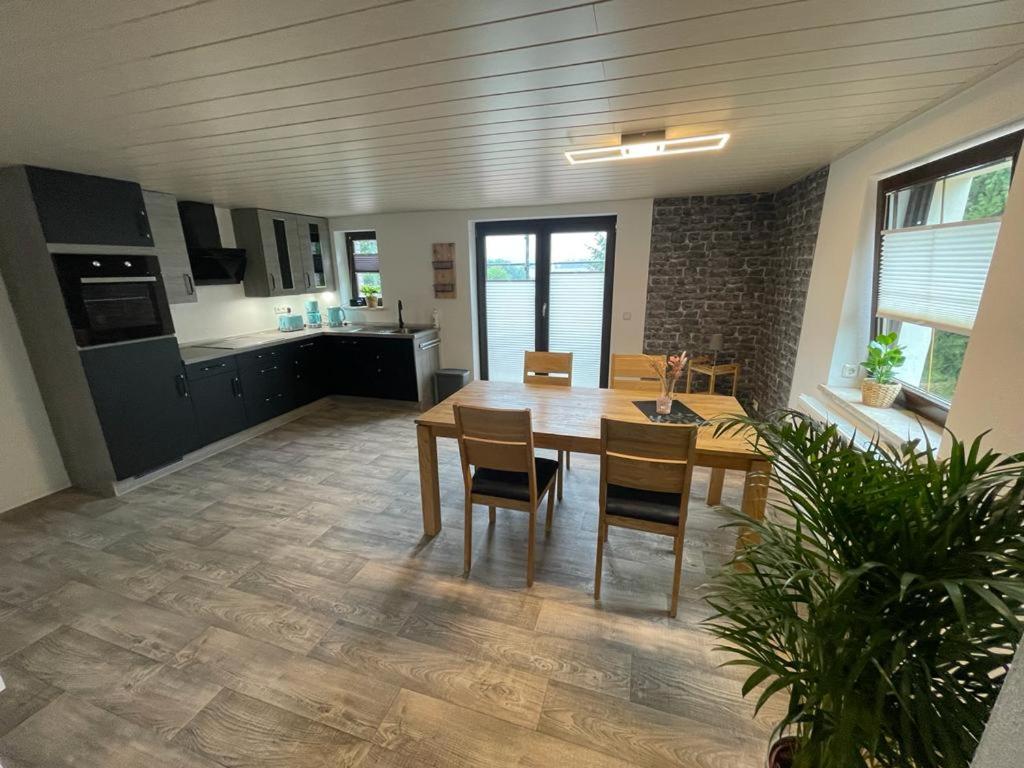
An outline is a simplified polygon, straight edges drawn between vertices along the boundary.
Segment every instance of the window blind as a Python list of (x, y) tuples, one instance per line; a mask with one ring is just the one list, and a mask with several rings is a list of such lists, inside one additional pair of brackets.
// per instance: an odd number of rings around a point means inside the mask
[(353, 268), (355, 272), (380, 272), (379, 253), (369, 254), (353, 253)]
[(900, 320), (969, 335), (973, 326), (1000, 227), (999, 218), (890, 230), (883, 231), (879, 270), (877, 315), (895, 320)]

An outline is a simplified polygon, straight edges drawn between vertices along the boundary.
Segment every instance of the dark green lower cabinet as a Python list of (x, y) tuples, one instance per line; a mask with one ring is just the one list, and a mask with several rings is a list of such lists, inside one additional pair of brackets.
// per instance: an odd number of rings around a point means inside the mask
[(139, 475), (182, 458), (196, 443), (196, 424), (185, 374), (176, 339), (168, 338), (113, 345), (83, 350), (80, 355), (107, 446), (116, 478), (121, 480)]
[(397, 400), (418, 401), (418, 392), (413, 343), (406, 339), (384, 339), (361, 337), (329, 338), (330, 345), (325, 350), (330, 357), (328, 370), (331, 382), (330, 391), (336, 394)]
[(328, 380), (327, 367), (324, 360), (325, 346), (321, 343), (322, 339), (312, 339), (307, 341), (299, 342), (295, 345), (295, 352), (292, 363), (295, 402), (296, 406), (306, 405), (328, 394)]
[(254, 425), (283, 414), (296, 407), (294, 382), (292, 370), (292, 362), (290, 358), (264, 365), (242, 368), (240, 374), (243, 396), (248, 425)]
[(240, 379), (236, 370), (192, 381), (189, 385), (196, 418), (198, 437), (196, 449), (227, 437), (243, 430), (248, 426)]

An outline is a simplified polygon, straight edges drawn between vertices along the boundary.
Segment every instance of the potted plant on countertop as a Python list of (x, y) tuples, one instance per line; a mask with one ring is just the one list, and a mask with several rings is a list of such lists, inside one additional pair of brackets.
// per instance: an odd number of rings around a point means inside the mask
[(376, 308), (378, 304), (378, 296), (380, 292), (380, 288), (378, 286), (366, 284), (360, 287), (360, 293), (367, 299), (367, 308)]
[(752, 668), (741, 690), (744, 696), (756, 690), (758, 709), (779, 693), (788, 704), (774, 735), (770, 768), (941, 768), (968, 768), (1022, 631), (1024, 611), (1024, 453), (1004, 456), (980, 449), (980, 437), (969, 446), (947, 434), (949, 458), (938, 459), (934, 448), (914, 441), (898, 447), (873, 443), (862, 449), (837, 429), (796, 412), (782, 412), (763, 424), (746, 417), (719, 426), (717, 430), (746, 429), (756, 433), (755, 451), (773, 466), (772, 486), (779, 499), (766, 519), (755, 522), (735, 511), (733, 524), (751, 530), (731, 564), (713, 577), (706, 600), (717, 613), (706, 624), (725, 644), (718, 648), (739, 657), (727, 662)]
[(862, 382), (862, 400), (865, 405), (884, 408), (891, 406), (901, 390), (902, 385), (895, 380), (894, 371), (904, 363), (905, 357), (903, 351), (905, 347), (897, 345), (897, 332), (892, 332), (887, 334), (881, 334), (869, 343), (867, 359), (861, 363), (869, 375)]

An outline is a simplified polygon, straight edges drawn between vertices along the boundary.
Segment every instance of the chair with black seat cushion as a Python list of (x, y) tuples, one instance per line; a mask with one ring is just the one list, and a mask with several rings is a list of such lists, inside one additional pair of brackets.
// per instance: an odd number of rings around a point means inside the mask
[(599, 507), (600, 511), (595, 578), (595, 600), (600, 600), (604, 544), (607, 539), (609, 525), (665, 535), (673, 537), (675, 557), (673, 585), (668, 615), (675, 618), (680, 584), (684, 534), (695, 451), (697, 428), (691, 425), (660, 424), (617, 421), (603, 418), (601, 424), (601, 453)]
[(472, 539), (472, 508), (474, 504), (488, 505), (492, 524), (497, 507), (519, 510), (529, 513), (527, 564), (527, 586), (533, 585), (536, 515), (540, 502), (547, 493), (546, 532), (551, 530), (555, 498), (553, 488), (559, 468), (557, 460), (535, 457), (530, 409), (516, 410), (484, 408), (453, 405), (465, 487), (465, 538), (464, 569), (468, 575), (471, 565)]
[[(524, 358), (523, 383), (541, 386), (572, 387), (572, 367), (573, 353), (542, 351), (525, 351)], [(563, 482), (564, 472), (571, 470), (571, 452), (559, 450), (556, 455), (560, 466), (557, 481), (557, 497), (560, 502), (563, 497)]]

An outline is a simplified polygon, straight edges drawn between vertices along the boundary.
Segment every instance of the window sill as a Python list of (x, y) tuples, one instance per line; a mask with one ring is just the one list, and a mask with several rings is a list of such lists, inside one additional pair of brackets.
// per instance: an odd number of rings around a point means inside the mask
[(872, 436), (876, 434), (885, 442), (893, 444), (900, 444), (909, 440), (927, 441), (934, 447), (938, 448), (943, 434), (942, 427), (921, 417), (913, 412), (899, 407), (883, 408), (870, 407), (862, 403), (860, 388), (819, 385), (818, 389), (821, 394), (826, 413), (833, 412), (838, 415), (860, 433)]

